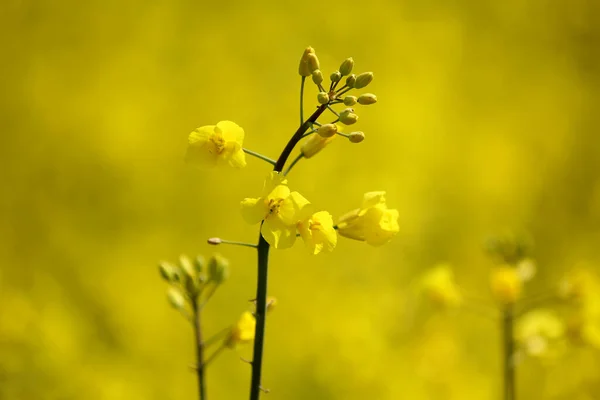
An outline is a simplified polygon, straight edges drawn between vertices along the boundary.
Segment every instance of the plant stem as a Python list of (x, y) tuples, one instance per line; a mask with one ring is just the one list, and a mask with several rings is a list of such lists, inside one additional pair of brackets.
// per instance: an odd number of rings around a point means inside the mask
[(287, 176), (291, 170), (304, 156), (301, 152), (292, 162), (287, 169), (283, 174), (285, 176)]
[(302, 75), (301, 80), (300, 99), (300, 124), (301, 126), (304, 121), (303, 110), (303, 103), (304, 89), (306, 77)]
[(201, 322), (201, 309), (199, 306), (199, 298), (193, 302), (194, 327), (197, 359), (196, 365), (197, 363), (196, 371), (197, 371), (199, 394), (199, 400), (206, 400), (206, 391), (204, 371), (204, 346), (202, 337)]
[(515, 355), (514, 332), (514, 318), (512, 305), (506, 305), (503, 311), (502, 325), (503, 337), (503, 348), (504, 378), (504, 400), (516, 400), (515, 374), (514, 353)]
[[(256, 320), (255, 335), (253, 351), (252, 370), (250, 394), (250, 400), (256, 400), (260, 399), (262, 366), (265, 332), (268, 280), (268, 261), (270, 246), (259, 232), (259, 238), (257, 246), (258, 262), (256, 304), (256, 311), (255, 316)], [(305, 122), (304, 120), (289, 141), (276, 162), (273, 170), (276, 172), (282, 172), (286, 162), (295, 146), (302, 138), (303, 135), (312, 125), (326, 109), (326, 105), (321, 105), (317, 109)]]
[(243, 147), (243, 151), (248, 154), (267, 162), (272, 165), (275, 165), (275, 161), (259, 153), (257, 153), (248, 149), (244, 148)]

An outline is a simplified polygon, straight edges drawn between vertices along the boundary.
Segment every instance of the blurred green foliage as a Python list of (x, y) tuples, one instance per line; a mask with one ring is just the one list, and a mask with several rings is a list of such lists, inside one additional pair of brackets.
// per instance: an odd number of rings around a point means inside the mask
[[(192, 330), (167, 304), (155, 261), (211, 252), (204, 240), (210, 236), (255, 241), (258, 229), (243, 224), (238, 201), (259, 191), (269, 166), (251, 158), (243, 171), (221, 170), (203, 174), (182, 164), (190, 130), (228, 118), (245, 128), (247, 147), (275, 158), (298, 124), (298, 59), (307, 44), (316, 48), (324, 73), (333, 71), (345, 57), (354, 56), (357, 70), (376, 73), (370, 90), (378, 95), (379, 104), (362, 109), (357, 127), (367, 134), (360, 146), (338, 141), (314, 158), (295, 167), (289, 185), (336, 216), (358, 205), (364, 191), (387, 190), (388, 204), (400, 211), (401, 233), (382, 249), (342, 239), (333, 254), (313, 258), (299, 243), (290, 251), (273, 251), (270, 286), (280, 305), (268, 322), (264, 384), (276, 399), (497, 399), (501, 389), (500, 337), (497, 324), (468, 313), (422, 317), (412, 295), (411, 282), (426, 269), (443, 260), (454, 263), (461, 286), (486, 297), (490, 263), (482, 247), (488, 234), (506, 230), (527, 231), (535, 241), (534, 255), (540, 268), (532, 292), (554, 286), (563, 273), (582, 261), (597, 272), (600, 264), (600, 113), (600, 3), (592, 0), (464, 1), (278, 2), (59, 1), (5, 0), (0, 5), (1, 162), (0, 231), (0, 399), (194, 399)], [(592, 399), (600, 392), (597, 353), (585, 348), (553, 365), (524, 364), (519, 370), (518, 385), (521, 398)], [(208, 335), (235, 321), (254, 295), (256, 264), (252, 249), (220, 248), (231, 261), (231, 277), (211, 301), (204, 318)], [(230, 351), (217, 360), (208, 371), (208, 391), (214, 399), (245, 398), (249, 384), (249, 367)], [(314, 106), (317, 92), (309, 88), (305, 105)]]

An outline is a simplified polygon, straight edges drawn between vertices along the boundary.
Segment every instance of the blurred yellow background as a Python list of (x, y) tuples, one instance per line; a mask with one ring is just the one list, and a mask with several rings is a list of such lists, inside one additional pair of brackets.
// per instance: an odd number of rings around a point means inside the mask
[[(291, 251), (272, 251), (270, 291), (280, 302), (268, 321), (264, 383), (273, 399), (499, 399), (501, 384), (500, 334), (494, 321), (466, 312), (432, 316), (415, 304), (414, 279), (438, 261), (454, 263), (459, 284), (487, 299), (490, 262), (481, 249), (487, 235), (507, 230), (526, 231), (534, 238), (539, 274), (529, 290), (538, 292), (553, 286), (565, 271), (582, 261), (597, 271), (600, 264), (600, 94), (600, 3), (592, 0), (557, 1), (349, 1), (345, 2), (65, 1), (4, 0), (0, 6), (1, 159), (0, 278), (0, 399), (196, 399), (192, 330), (168, 305), (155, 263), (162, 259), (175, 260), (180, 253), (209, 255), (208, 236), (255, 242), (258, 226), (247, 226), (240, 217), (239, 200), (258, 195), (270, 166), (250, 157), (244, 170), (193, 171), (182, 163), (190, 130), (229, 118), (246, 129), (245, 147), (276, 158), (298, 124), (298, 61), (306, 45), (314, 46), (327, 76), (348, 56), (354, 57), (356, 71), (373, 71), (376, 78), (367, 90), (378, 95), (378, 105), (357, 108), (366, 139), (360, 146), (339, 140), (313, 159), (298, 164), (290, 176), (290, 186), (335, 216), (358, 206), (365, 191), (387, 190), (388, 206), (399, 209), (401, 232), (391, 243), (378, 249), (342, 238), (332, 255), (309, 256), (300, 242)], [(600, 388), (597, 350), (580, 349), (585, 363), (523, 364), (518, 369), (520, 399), (597, 399)], [(255, 290), (255, 251), (223, 246), (217, 250), (231, 260), (231, 278), (214, 297), (205, 315), (206, 333), (219, 331), (246, 310)], [(247, 398), (250, 369), (232, 350), (217, 360), (207, 372), (210, 399)], [(313, 84), (307, 89), (307, 109), (317, 103)]]

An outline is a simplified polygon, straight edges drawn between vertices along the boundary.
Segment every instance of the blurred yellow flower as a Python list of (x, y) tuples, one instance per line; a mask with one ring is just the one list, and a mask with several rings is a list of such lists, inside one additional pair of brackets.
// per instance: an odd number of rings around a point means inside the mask
[(297, 225), (298, 230), (303, 240), (308, 248), (313, 254), (317, 254), (322, 251), (327, 252), (331, 252), (335, 247), (337, 243), (337, 234), (334, 228), (333, 220), (331, 214), (325, 211), (320, 211), (300, 220)]
[(307, 140), (306, 140), (301, 148), (302, 155), (306, 158), (310, 158), (315, 155), (319, 152), (335, 139), (338, 135), (333, 135), (329, 137), (325, 138), (318, 134), (311, 134)]
[(252, 341), (254, 338), (256, 322), (254, 315), (251, 312), (247, 311), (242, 314), (240, 318), (237, 322), (233, 327), (226, 341), (226, 345), (231, 348), (233, 348), (240, 344), (246, 343)]
[(503, 266), (492, 270), (490, 282), (491, 290), (494, 297), (501, 303), (506, 305), (515, 303), (521, 295), (523, 286), (523, 282), (516, 268), (509, 266)]
[(347, 238), (364, 241), (371, 245), (378, 246), (387, 243), (391, 238), (397, 234), (399, 230), (398, 219), (398, 211), (394, 209), (388, 209), (385, 200), (385, 191), (377, 191), (364, 194), (363, 203), (361, 207), (352, 211), (341, 217), (337, 225), (339, 234)]
[(520, 317), (517, 321), (515, 328), (515, 339), (526, 354), (535, 357), (539, 357), (552, 354), (552, 349), (548, 347), (552, 342), (562, 338), (565, 333), (565, 327), (563, 321), (558, 317), (554, 311), (546, 309), (537, 309), (528, 312)]
[(218, 165), (227, 164), (237, 168), (245, 167), (246, 163), (243, 148), (244, 130), (232, 121), (222, 121), (214, 125), (200, 127), (193, 131), (189, 136), (189, 143), (186, 156), (186, 161), (194, 165), (201, 167), (213, 167)]
[(301, 210), (310, 204), (304, 197), (297, 192), (291, 192), (287, 185), (287, 180), (277, 172), (272, 172), (267, 178), (264, 185), (263, 192), (260, 198), (245, 198), (241, 203), (243, 217), (249, 223), (254, 224), (264, 220), (261, 229), (261, 233), (265, 240), (272, 246), (278, 249), (288, 248), (292, 246), (296, 238), (296, 225), (299, 219), (298, 215)]
[(439, 306), (448, 307), (454, 307), (459, 306), (462, 302), (462, 295), (457, 284), (456, 284), (453, 272), (449, 264), (439, 264), (425, 274), (421, 280), (420, 285), (422, 290), (426, 296)]

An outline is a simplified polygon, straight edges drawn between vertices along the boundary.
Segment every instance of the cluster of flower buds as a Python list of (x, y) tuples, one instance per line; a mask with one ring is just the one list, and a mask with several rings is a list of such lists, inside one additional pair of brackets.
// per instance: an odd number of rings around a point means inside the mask
[[(345, 137), (353, 143), (359, 143), (363, 141), (365, 136), (363, 132), (343, 133), (336, 122), (349, 126), (355, 124), (359, 118), (352, 106), (359, 105), (369, 105), (377, 102), (376, 94), (366, 93), (355, 96), (348, 93), (354, 89), (363, 89), (373, 81), (373, 72), (364, 72), (357, 75), (352, 73), (354, 66), (354, 61), (351, 57), (343, 61), (338, 69), (329, 75), (330, 79), (329, 89), (324, 84), (324, 76), (321, 70), (319, 61), (313, 47), (306, 48), (300, 61), (299, 72), (301, 76), (306, 77), (311, 76), (313, 82), (318, 88), (317, 100), (319, 104), (327, 106), (336, 115), (337, 119), (331, 123), (321, 125), (316, 131), (324, 140), (337, 134)], [(347, 107), (340, 111), (336, 111), (331, 107), (338, 104), (342, 104)], [(318, 139), (313, 139), (313, 148), (317, 145)], [(330, 142), (321, 142), (322, 146)]]
[[(159, 271), (161, 276), (169, 285), (167, 292), (167, 298), (172, 307), (180, 311), (186, 315), (198, 305), (200, 301), (209, 296), (202, 296), (203, 293), (207, 292), (211, 293), (228, 278), (229, 272), (229, 264), (228, 260), (218, 254), (212, 254), (207, 263), (203, 256), (198, 256), (193, 260), (184, 255), (181, 256), (176, 264), (174, 264), (164, 261), (159, 263)], [(204, 290), (210, 286), (212, 288), (210, 291)]]

